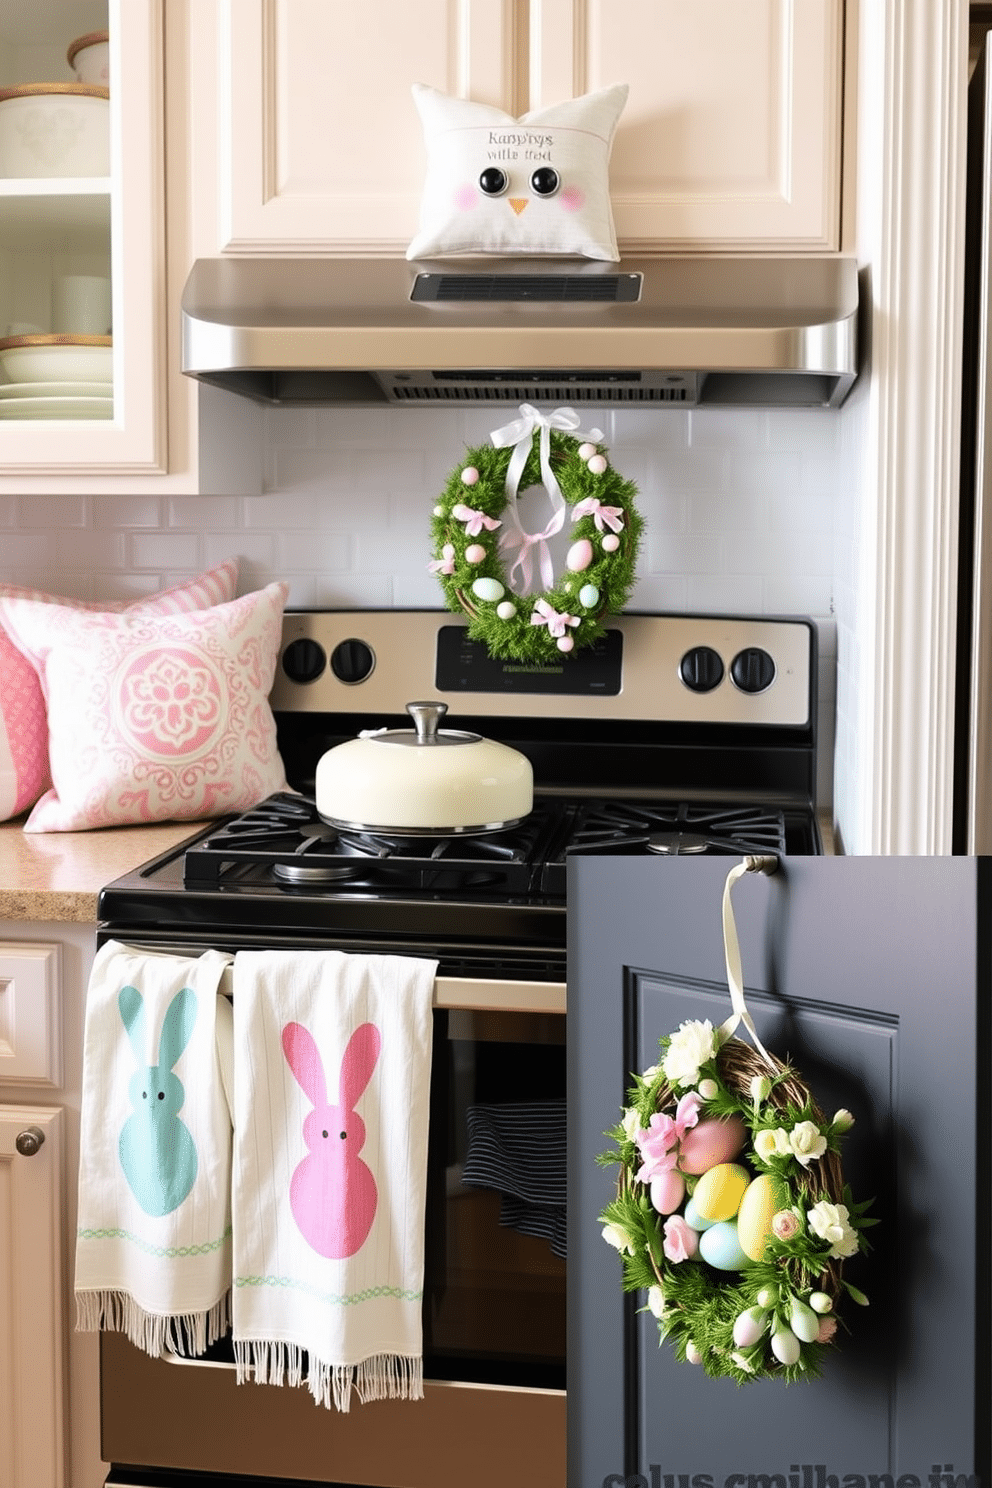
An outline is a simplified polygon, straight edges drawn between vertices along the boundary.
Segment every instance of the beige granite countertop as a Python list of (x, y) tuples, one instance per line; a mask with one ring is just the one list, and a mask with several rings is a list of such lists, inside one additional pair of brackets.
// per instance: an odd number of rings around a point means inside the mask
[(104, 885), (196, 833), (199, 823), (174, 823), (149, 826), (126, 826), (91, 831), (25, 834), (20, 820), (0, 825), (0, 921), (57, 921), (96, 924), (98, 893)]

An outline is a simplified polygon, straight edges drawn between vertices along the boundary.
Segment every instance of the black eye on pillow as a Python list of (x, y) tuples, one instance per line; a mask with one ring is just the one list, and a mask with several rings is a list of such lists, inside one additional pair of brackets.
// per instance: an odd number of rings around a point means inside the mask
[(508, 177), (503, 171), (496, 167), (490, 167), (483, 170), (479, 178), (479, 187), (485, 195), (494, 197), (504, 194), (508, 187)]
[(545, 197), (553, 196), (558, 190), (560, 186), (560, 178), (558, 172), (553, 167), (541, 167), (533, 172), (530, 182), (532, 189), (538, 196)]

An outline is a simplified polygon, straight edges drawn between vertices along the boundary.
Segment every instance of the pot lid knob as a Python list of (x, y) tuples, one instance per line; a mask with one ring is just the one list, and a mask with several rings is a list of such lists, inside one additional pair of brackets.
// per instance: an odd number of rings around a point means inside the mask
[(415, 701), (406, 704), (406, 710), (413, 720), (416, 730), (418, 744), (434, 744), (438, 742), (437, 733), (439, 724), (449, 709), (445, 702)]

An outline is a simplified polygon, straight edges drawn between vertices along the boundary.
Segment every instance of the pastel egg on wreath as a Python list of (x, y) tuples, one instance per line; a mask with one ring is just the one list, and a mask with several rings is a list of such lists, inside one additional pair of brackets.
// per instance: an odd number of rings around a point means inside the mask
[(700, 1177), (693, 1192), (693, 1197), (698, 1214), (704, 1218), (716, 1221), (727, 1221), (736, 1216), (742, 1199), (750, 1181), (751, 1174), (740, 1165), (725, 1162), (710, 1168)]
[(679, 1207), (685, 1194), (685, 1182), (681, 1175), (674, 1169), (660, 1174), (650, 1181), (650, 1193), (652, 1206), (658, 1213), (669, 1215), (675, 1212)]
[(605, 457), (600, 454), (593, 454), (587, 463), (587, 467), (592, 474), (601, 475), (608, 469), (608, 463)]
[(564, 653), (570, 652), (574, 647), (574, 638), (570, 635), (565, 635), (557, 639), (556, 643), (559, 650)]
[(580, 445), (577, 452), (580, 459), (584, 461), (588, 461), (597, 454), (597, 445), (587, 442)]
[(615, 533), (607, 533), (602, 537), (601, 544), (603, 551), (612, 553), (618, 549), (620, 544), (620, 539)]
[(593, 608), (598, 604), (600, 595), (599, 589), (594, 585), (590, 584), (586, 584), (581, 589), (578, 596), (580, 604), (589, 609)]
[(716, 1221), (702, 1217), (696, 1208), (694, 1199), (690, 1197), (684, 1209), (684, 1217), (687, 1224), (697, 1232), (701, 1232), (711, 1227)]
[(480, 544), (470, 544), (465, 551), (465, 560), (469, 563), (474, 564), (482, 562), (486, 556), (486, 548)]
[(443, 505), (439, 504), (433, 508), (433, 512), (434, 516), (439, 517), (444, 516), (444, 509)]
[(477, 468), (473, 466), (466, 466), (461, 473), (461, 482), (468, 486), (472, 486), (480, 480), (480, 474)]
[(573, 572), (580, 572), (588, 568), (593, 560), (594, 555), (591, 541), (584, 537), (572, 544), (568, 551), (566, 558), (566, 567)]
[(726, 1118), (707, 1118), (685, 1133), (680, 1143), (679, 1168), (686, 1174), (699, 1175), (720, 1164), (730, 1163), (742, 1150), (747, 1138), (747, 1129), (741, 1117), (733, 1115)]
[(717, 1270), (728, 1271), (739, 1271), (748, 1263), (748, 1259), (740, 1245), (735, 1220), (729, 1220), (714, 1224), (699, 1236), (699, 1253), (706, 1262)]
[(503, 601), (497, 605), (496, 612), (498, 618), (505, 621), (513, 619), (517, 613), (517, 608), (515, 604), (510, 601)]
[(505, 592), (504, 586), (499, 580), (489, 577), (480, 577), (472, 582), (471, 588), (474, 595), (481, 600), (488, 602), (496, 602), (502, 600)]

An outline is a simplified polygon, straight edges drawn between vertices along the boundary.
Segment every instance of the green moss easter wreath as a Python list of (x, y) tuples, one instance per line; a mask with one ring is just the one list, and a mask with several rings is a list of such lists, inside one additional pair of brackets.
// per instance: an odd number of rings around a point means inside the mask
[[(449, 608), (469, 615), (469, 635), (485, 644), (492, 657), (534, 664), (560, 662), (563, 655), (591, 644), (604, 633), (603, 618), (622, 609), (632, 588), (642, 521), (634, 506), (636, 487), (610, 467), (597, 429), (582, 435), (575, 412), (563, 408), (548, 416), (525, 404), (519, 418), (491, 435), (492, 445), (471, 448), (450, 474), (431, 520), (434, 558), (429, 566), (438, 576)], [(541, 533), (525, 532), (517, 508), (517, 492), (542, 483), (551, 498), (552, 518)], [(574, 526), (564, 574), (555, 581), (547, 541), (563, 528), (569, 507)], [(545, 587), (542, 593), (529, 594), (534, 556)], [(516, 549), (516, 555), (508, 574), (503, 556)]]
[[(842, 1277), (843, 1262), (868, 1248), (863, 1231), (876, 1222), (864, 1215), (872, 1200), (856, 1205), (843, 1179), (839, 1148), (855, 1118), (843, 1108), (827, 1121), (798, 1073), (762, 1048), (743, 1001), (732, 912), (728, 940), (728, 974), (736, 1016), (714, 1030), (709, 1020), (683, 1022), (675, 1033), (660, 1039), (661, 1063), (634, 1077), (621, 1122), (607, 1134), (617, 1145), (599, 1161), (621, 1164), (615, 1199), (602, 1210), (603, 1238), (621, 1253), (624, 1291), (647, 1290), (647, 1308), (657, 1319), (660, 1338), (671, 1338), (677, 1358), (742, 1384), (766, 1377), (795, 1381), (816, 1378), (837, 1330), (836, 1304), (845, 1294), (864, 1306), (868, 1297)], [(724, 898), (726, 931), (730, 888), (741, 871), (771, 871), (761, 860), (747, 860), (729, 875)], [(744, 1021), (758, 1048), (731, 1036), (739, 1018)]]

